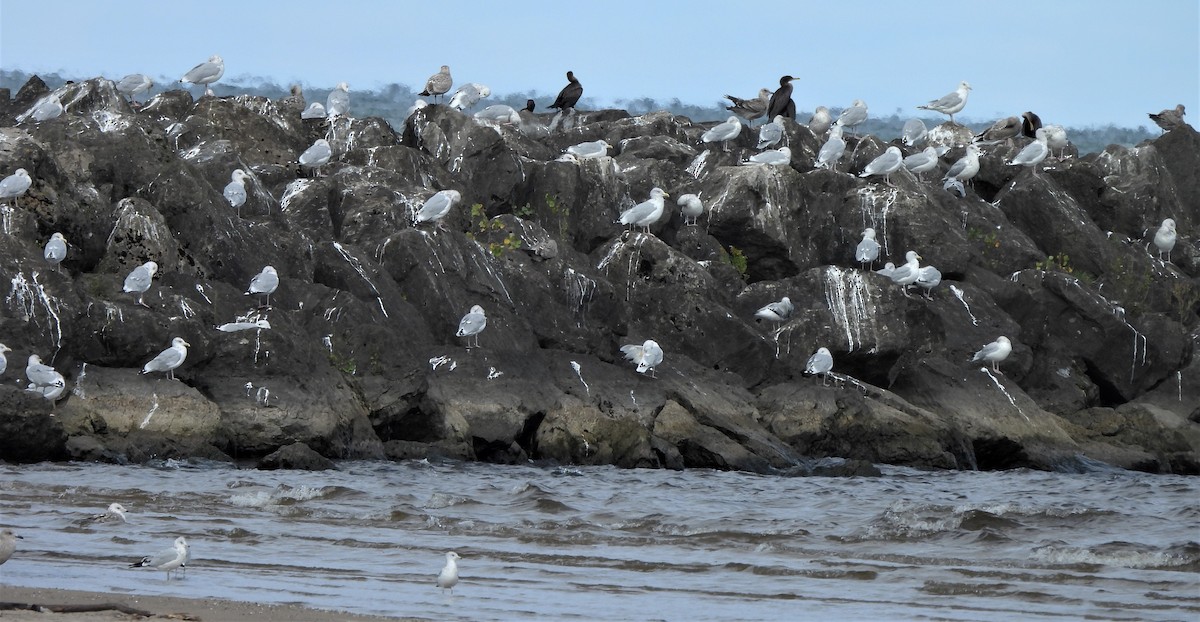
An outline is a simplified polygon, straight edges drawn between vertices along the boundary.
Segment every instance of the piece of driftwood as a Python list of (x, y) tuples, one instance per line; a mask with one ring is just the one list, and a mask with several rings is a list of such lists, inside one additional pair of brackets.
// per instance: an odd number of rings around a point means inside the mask
[[(156, 617), (154, 613), (118, 603), (72, 604), (47, 605), (32, 603), (0, 602), (0, 610), (26, 610), (40, 612), (63, 613), (78, 613), (108, 611), (115, 611), (126, 614), (144, 617)], [(166, 618), (199, 621), (198, 617), (182, 614), (169, 614)]]

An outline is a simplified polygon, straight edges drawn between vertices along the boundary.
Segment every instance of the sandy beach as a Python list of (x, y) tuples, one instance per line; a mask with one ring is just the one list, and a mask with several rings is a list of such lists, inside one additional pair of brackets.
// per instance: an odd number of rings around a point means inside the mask
[[(70, 590), (0, 586), (0, 620), (7, 622), (106, 622), (142, 619), (185, 620), (216, 622), (299, 622), (359, 622), (409, 620), (420, 619), (367, 616), (288, 605), (267, 605), (233, 601), (101, 593)], [(41, 612), (21, 609), (11, 609), (7, 603), (35, 604), (44, 606), (116, 604), (150, 613), (154, 617), (144, 618), (135, 614), (112, 610), (66, 613)]]

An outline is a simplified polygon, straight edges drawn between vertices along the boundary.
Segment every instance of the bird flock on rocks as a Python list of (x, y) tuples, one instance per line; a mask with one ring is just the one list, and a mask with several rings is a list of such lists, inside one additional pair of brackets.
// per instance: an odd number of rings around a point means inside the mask
[[(787, 143), (793, 127), (798, 126), (794, 84), (799, 79), (785, 73), (774, 90), (763, 88), (751, 99), (728, 95), (730, 117), (701, 133), (700, 146), (715, 146), (727, 153), (747, 125), (766, 119), (757, 129), (756, 152), (740, 161), (742, 165), (772, 168), (792, 165), (796, 154)], [(973, 137), (961, 156), (947, 165), (941, 181), (945, 190), (964, 196), (979, 167), (984, 147), (1025, 137), (1033, 139), (1005, 164), (1031, 169), (1034, 178), (1047, 158), (1064, 158), (1069, 143), (1063, 126), (1043, 124), (1037, 114), (1029, 112), (1001, 119)], [(949, 145), (925, 144), (931, 135), (923, 121), (914, 118), (905, 124), (898, 144), (890, 145), (856, 174), (892, 186), (892, 177), (903, 172), (922, 182), (925, 174), (940, 167)], [(835, 116), (827, 106), (816, 106), (804, 127), (823, 141), (811, 166), (839, 173), (838, 166), (847, 149), (845, 133), (856, 135), (870, 117), (866, 102), (856, 98)], [(466, 112), (491, 95), (490, 87), (474, 82), (463, 84), (451, 94), (454, 80), (447, 64), (427, 78), (419, 98), (409, 110), (410, 114), (450, 98), (445, 106)], [(314, 102), (306, 106), (302, 88), (295, 84), (280, 106), (303, 119), (324, 119), (327, 124), (351, 115), (350, 85), (341, 81), (330, 91), (324, 103)], [(933, 265), (921, 265), (921, 255), (909, 249), (901, 266), (890, 262), (875, 272), (899, 285), (905, 297), (914, 284), (928, 297), (943, 278)], [(615, 223), (648, 235), (664, 213), (668, 191), (655, 186), (644, 201), (622, 211)], [(463, 199), (458, 189), (442, 189), (431, 194), (410, 216), (415, 227), (428, 224), (438, 227)], [(566, 84), (547, 108), (557, 111), (549, 130), (571, 128), (584, 89), (573, 71), (566, 71)], [(29, 390), (54, 401), (63, 396), (66, 384), (61, 374), (30, 353), (26, 373)], [(531, 98), (521, 111), (506, 105), (489, 105), (472, 116), (481, 123), (545, 129), (532, 121), (536, 103)], [(183, 337), (173, 337), (170, 346), (145, 364), (141, 374), (164, 372), (169, 380), (187, 359), (189, 343)], [(620, 348), (639, 373), (652, 375), (663, 360), (663, 349), (651, 338)], [(185, 73), (178, 83), (203, 87), (205, 96), (213, 96), (212, 86), (225, 74), (223, 57), (214, 55)], [(973, 86), (963, 80), (951, 93), (915, 107), (948, 116), (950, 125), (966, 106)], [(145, 298), (160, 267), (155, 261), (145, 261), (127, 274), (122, 291), (137, 295), (136, 304), (148, 307)], [(326, 138), (319, 138), (295, 160), (300, 169), (318, 177), (336, 154)], [(249, 196), (247, 183), (254, 183), (253, 172), (241, 168), (233, 170), (222, 194), (240, 218)], [(461, 319), (455, 336), (465, 339), (467, 349), (477, 348), (488, 319), (482, 306), (474, 305)], [(18, 168), (0, 182), (0, 201), (7, 203), (24, 196), (35, 184), (27, 169)], [(64, 107), (56, 92), (39, 100), (16, 121), (42, 123), (64, 114)], [(606, 158), (617, 149), (603, 139), (569, 146), (562, 156), (576, 162)], [(854, 251), (854, 261), (866, 272), (880, 259), (881, 249), (874, 229), (866, 228)], [(262, 296), (262, 308), (269, 308), (271, 295), (279, 287), (279, 274), (268, 265), (252, 279), (245, 294)], [(137, 96), (148, 92), (155, 84), (147, 75), (134, 73), (114, 83), (115, 89), (137, 107)], [(780, 326), (789, 321), (795, 308), (785, 296), (759, 309), (754, 316)], [(686, 193), (676, 199), (685, 226), (696, 226), (706, 210), (700, 195)], [(1167, 218), (1152, 238), (1161, 259), (1168, 262), (1177, 237), (1174, 219)], [(58, 272), (70, 249), (62, 233), (55, 232), (44, 247), (45, 262)], [(1007, 338), (1002, 337), (978, 352), (973, 360), (991, 363), (995, 371), (1012, 349)], [(1165, 132), (1185, 125), (1183, 105), (1148, 115)], [(808, 359), (806, 373), (827, 376), (834, 366), (829, 349), (821, 347)], [(458, 580), (452, 552), (438, 584), (449, 589)], [(226, 323), (221, 331), (270, 327), (267, 321)], [(7, 347), (0, 343), (0, 374), (5, 371)]]

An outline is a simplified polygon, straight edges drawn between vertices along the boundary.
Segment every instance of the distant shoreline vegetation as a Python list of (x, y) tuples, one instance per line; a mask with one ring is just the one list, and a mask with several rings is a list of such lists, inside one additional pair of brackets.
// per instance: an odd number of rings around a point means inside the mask
[[(392, 83), (375, 90), (358, 90), (351, 85), (351, 111), (355, 117), (377, 116), (386, 120), (395, 128), (402, 126), (408, 109), (418, 97), (409, 85)], [(1135, 128), (1118, 127), (1110, 123), (1104, 126), (1067, 127), (1071, 143), (1083, 154), (1103, 151), (1110, 144), (1132, 147), (1143, 141), (1158, 136), (1159, 132), (1143, 125)], [(613, 107), (623, 109), (635, 116), (662, 110), (700, 122), (724, 120), (730, 115), (725, 108), (728, 103), (718, 99), (708, 106), (681, 102), (678, 98), (663, 102), (647, 97), (614, 100)], [(216, 96), (252, 95), (276, 99), (289, 95), (289, 85), (281, 85), (267, 78), (240, 76), (211, 85)], [(930, 127), (941, 124), (945, 119), (943, 115), (905, 114), (899, 108), (886, 117), (875, 112), (860, 129), (888, 142), (899, 137), (904, 123), (911, 118), (920, 118)], [(37, 75), (53, 90), (69, 80), (82, 80), (94, 77), (76, 78), (63, 77), (57, 74), (32, 74), (17, 70), (0, 70), (0, 88), (9, 88), (13, 96), (32, 76)], [(522, 91), (505, 94), (496, 94), (482, 101), (476, 108), (494, 104), (506, 104), (518, 109), (524, 108), (529, 98), (538, 102), (537, 112), (547, 112), (542, 108), (553, 99), (553, 94), (534, 91)], [(179, 86), (174, 78), (155, 77), (155, 85), (144, 98)], [(962, 122), (977, 133), (988, 127), (997, 119), (977, 120), (963, 117)], [(305, 86), (306, 100), (323, 102), (331, 89), (318, 89)], [(585, 96), (577, 106), (584, 111), (604, 108), (591, 98)], [(798, 121), (805, 122), (811, 114), (811, 110), (797, 111)], [(836, 118), (841, 109), (830, 108)], [(115, 81), (123, 76), (104, 76)]]

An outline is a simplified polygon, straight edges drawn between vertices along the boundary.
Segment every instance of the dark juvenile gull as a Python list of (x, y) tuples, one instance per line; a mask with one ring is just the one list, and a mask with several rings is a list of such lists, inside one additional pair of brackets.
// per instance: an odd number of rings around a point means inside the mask
[(865, 122), (868, 117), (868, 108), (864, 101), (860, 99), (855, 99), (850, 107), (843, 110), (835, 123), (840, 127), (849, 128), (853, 129)]
[(1166, 261), (1170, 263), (1170, 254), (1177, 241), (1176, 224), (1172, 218), (1167, 218), (1162, 223), (1160, 227), (1156, 232), (1153, 240), (1156, 247), (1159, 251), (1159, 257), (1161, 261), (1164, 251), (1167, 255)]
[(780, 115), (794, 120), (796, 115), (796, 109), (795, 104), (792, 98), (793, 89), (792, 82), (795, 78), (789, 75), (785, 75), (780, 78), (779, 87), (771, 96), (766, 111), (766, 118), (773, 119)]
[(759, 92), (758, 97), (753, 99), (743, 99), (727, 94), (723, 97), (731, 101), (732, 105), (726, 107), (731, 113), (749, 122), (765, 115), (772, 92), (768, 89), (762, 88)]
[(670, 197), (668, 193), (655, 186), (650, 192), (650, 198), (623, 212), (620, 216), (618, 223), (632, 227), (643, 227), (648, 235), (651, 224), (655, 223), (661, 216), (665, 208), (664, 198)]
[(776, 115), (771, 122), (762, 125), (759, 129), (759, 134), (757, 148), (762, 149), (773, 146), (782, 139), (784, 131), (783, 115)]
[(13, 351), (4, 344), (0, 343), (0, 374), (3, 374), (7, 367), (7, 359), (4, 353)]
[(244, 295), (248, 295), (261, 294), (265, 296), (265, 305), (270, 305), (270, 295), (275, 292), (279, 284), (279, 279), (276, 269), (269, 265), (264, 267), (260, 273), (253, 277)]
[(152, 79), (144, 74), (138, 73), (134, 73), (126, 76), (116, 83), (115, 87), (118, 92), (130, 98), (130, 99), (136, 105), (136, 95), (147, 91), (154, 86)]
[(902, 291), (907, 298), (908, 296), (908, 287), (917, 281), (920, 266), (919, 261), (922, 258), (914, 251), (909, 250), (906, 254), (906, 263), (895, 268), (889, 276), (894, 282), (902, 286)]
[(943, 181), (953, 180), (961, 183), (965, 183), (974, 177), (979, 172), (979, 157), (981, 150), (976, 144), (972, 143), (967, 146), (966, 154), (952, 165), (945, 175)]
[(876, 231), (872, 228), (866, 228), (862, 234), (862, 239), (856, 248), (855, 255), (855, 259), (862, 265), (862, 269), (866, 270), (869, 264), (873, 263), (878, 258), (880, 251), (880, 246), (876, 239)]
[(313, 144), (299, 156), (298, 161), (303, 168), (311, 169), (316, 173), (320, 167), (326, 164), (331, 160), (332, 152), (330, 145), (326, 139), (321, 138), (316, 140)]
[(456, 190), (442, 190), (429, 197), (415, 215), (414, 219), (416, 223), (431, 222), (437, 223), (448, 214), (453, 207), (461, 200), (461, 194)]
[(1025, 136), (1031, 138), (1036, 138), (1036, 130), (1042, 128), (1042, 122), (1039, 116), (1029, 110), (1022, 114), (1022, 120), (1021, 133)]
[(1030, 167), (1033, 171), (1033, 175), (1037, 176), (1038, 165), (1046, 158), (1049, 153), (1049, 148), (1047, 144), (1047, 132), (1045, 128), (1040, 128), (1036, 133), (1037, 137), (1035, 141), (1024, 147), (1007, 165), (1012, 166), (1020, 165)]
[(836, 170), (837, 163), (843, 155), (846, 145), (842, 135), (842, 125), (835, 125), (830, 132), (830, 137), (819, 150), (817, 159), (815, 164), (816, 168), (824, 168)]
[(6, 177), (0, 182), (0, 199), (10, 199), (18, 197), (24, 194), (32, 186), (32, 180), (25, 168), (18, 168), (13, 174)]
[(785, 146), (775, 150), (768, 150), (752, 156), (747, 159), (743, 164), (752, 165), (759, 165), (780, 166), (790, 164), (792, 154), (790, 148)]
[(498, 104), (488, 106), (474, 115), (476, 119), (484, 120), (504, 124), (520, 125), (521, 121), (521, 116), (513, 107), (502, 104)]
[(704, 208), (703, 204), (697, 195), (689, 193), (683, 195), (678, 198), (677, 203), (681, 208), (681, 214), (685, 225), (696, 225), (699, 217), (703, 214)]
[(143, 302), (143, 297), (152, 284), (152, 280), (158, 269), (157, 263), (153, 261), (148, 261), (143, 264), (134, 268), (126, 277), (123, 284), (123, 292), (128, 293), (135, 293), (138, 295), (137, 304), (150, 308)]
[(1022, 130), (1022, 118), (1014, 116), (1010, 116), (998, 120), (991, 126), (987, 129), (974, 136), (976, 142), (984, 141), (989, 143), (993, 143), (1011, 138), (1021, 134)]
[(60, 263), (65, 259), (67, 252), (67, 246), (64, 236), (59, 232), (55, 232), (44, 248), (44, 258), (49, 263), (57, 270)]
[(954, 122), (953, 116), (964, 108), (967, 102), (968, 92), (973, 88), (966, 81), (962, 81), (955, 91), (943, 96), (924, 105), (918, 106), (919, 109), (929, 110), (946, 114), (950, 117), (950, 122)]
[(555, 100), (548, 108), (563, 110), (570, 108), (574, 108), (583, 94), (583, 86), (571, 71), (566, 71), (566, 77), (569, 83), (561, 89)]
[(301, 84), (293, 84), (290, 88), (290, 94), (281, 99), (279, 105), (281, 110), (286, 111), (291, 114), (300, 114), (302, 119), (305, 110), (306, 100), (303, 94), (303, 90)]
[(829, 130), (833, 123), (833, 119), (827, 107), (823, 106), (817, 106), (807, 125), (810, 131), (819, 137)]
[(467, 83), (456, 90), (449, 103), (449, 107), (462, 111), (471, 108), (482, 99), (489, 97), (491, 93), (490, 88), (485, 85), (477, 83)]
[(240, 217), (240, 208), (245, 202), (247, 198), (247, 193), (245, 188), (244, 181), (248, 176), (243, 169), (235, 169), (231, 175), (231, 181), (224, 187), (223, 192), (224, 197), (237, 211), (238, 216)]
[(814, 375), (821, 375), (823, 379), (823, 386), (827, 386), (828, 374), (832, 369), (833, 365), (833, 360), (830, 351), (824, 347), (820, 347), (807, 361), (805, 370), (807, 374)]
[(333, 117), (348, 114), (350, 104), (349, 89), (347, 82), (340, 82), (336, 86), (328, 95), (326, 101), (325, 110), (327, 117)]
[(189, 344), (182, 337), (174, 337), (171, 342), (171, 346), (164, 350), (153, 359), (146, 363), (140, 373), (145, 374), (156, 372), (167, 372), (168, 379), (175, 379), (173, 371), (184, 363), (187, 357)]
[(586, 142), (571, 146), (566, 149), (566, 152), (575, 156), (580, 159), (595, 159), (605, 156), (612, 147), (612, 146), (602, 139), (601, 140)]
[(16, 550), (16, 540), (24, 538), (15, 534), (10, 529), (0, 530), (0, 566), (8, 561)]
[(147, 567), (167, 572), (168, 582), (172, 571), (178, 571), (186, 562), (190, 556), (190, 546), (184, 537), (180, 536), (176, 538), (172, 547), (144, 557), (140, 560), (130, 565), (131, 568), (142, 567)]
[(1045, 132), (1047, 146), (1053, 154), (1054, 150), (1059, 150), (1058, 159), (1065, 157), (1065, 150), (1069, 144), (1066, 129), (1060, 125), (1047, 125), (1042, 128)]
[(914, 146), (926, 138), (927, 134), (927, 128), (921, 119), (912, 118), (905, 123), (902, 129), (901, 136), (903, 141), (906, 146)]
[(631, 344), (624, 345), (620, 349), (629, 361), (635, 363), (637, 372), (644, 374), (649, 370), (651, 377), (656, 377), (655, 372), (656, 366), (662, 363), (664, 356), (663, 350), (655, 340), (646, 340), (642, 345)]
[(938, 155), (936, 147), (927, 147), (922, 151), (904, 158), (903, 163), (904, 167), (919, 178), (924, 172), (935, 169), (938, 163)]
[(436, 585), (443, 590), (449, 589), (452, 595), (453, 587), (457, 585), (459, 578), (456, 560), (461, 559), (459, 555), (452, 551), (445, 554), (446, 561), (436, 580)]
[(418, 95), (422, 96), (433, 96), (439, 98), (451, 89), (453, 82), (448, 65), (442, 65), (437, 73), (429, 77), (425, 85), (425, 89)]
[[(456, 337), (467, 337), (467, 343), (466, 348), (479, 347), (478, 335), (483, 331), (486, 326), (487, 320), (483, 307), (475, 305), (470, 308), (469, 312), (461, 318), (458, 329), (456, 333)], [(471, 337), (474, 337), (474, 346), (471, 345)]]
[(903, 164), (903, 155), (899, 148), (895, 146), (889, 146), (884, 153), (874, 159), (867, 165), (859, 176), (865, 178), (874, 175), (883, 175), (886, 183), (890, 184), (890, 175), (901, 168)]
[(1185, 109), (1184, 105), (1180, 104), (1173, 109), (1165, 109), (1158, 113), (1149, 113), (1148, 116), (1152, 120), (1165, 132), (1187, 125), (1183, 118), (1185, 114)]
[(761, 319), (777, 323), (782, 323), (788, 321), (794, 311), (794, 306), (789, 297), (784, 296), (778, 301), (769, 303), (758, 309), (755, 313), (755, 317)]
[(305, 108), (301, 114), (301, 119), (309, 119), (324, 118), (327, 116), (325, 106), (319, 102), (312, 102)]
[(932, 299), (931, 290), (941, 283), (942, 275), (936, 267), (932, 266), (923, 266), (918, 269), (915, 284), (925, 290), (925, 297)]
[(189, 84), (188, 83), (200, 85), (207, 87), (221, 78), (224, 71), (224, 66), (223, 59), (218, 55), (213, 55), (205, 62), (199, 64), (185, 74), (179, 81), (180, 83)]
[(1004, 336), (1000, 336), (994, 341), (984, 346), (976, 352), (971, 360), (973, 362), (980, 361), (991, 362), (993, 371), (1000, 373), (997, 365), (1008, 357), (1012, 350), (1010, 340)]
[(740, 133), (742, 125), (738, 120), (738, 116), (730, 116), (727, 120), (710, 128), (702, 134), (701, 139), (704, 143), (721, 142), (726, 152), (728, 149), (728, 141), (735, 139)]

